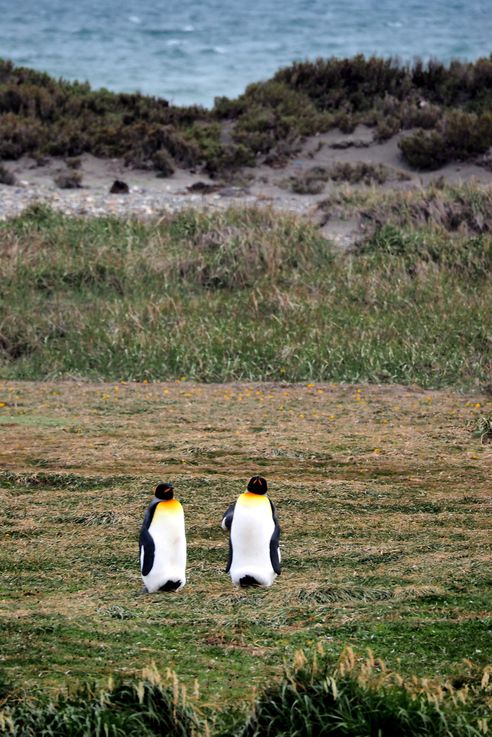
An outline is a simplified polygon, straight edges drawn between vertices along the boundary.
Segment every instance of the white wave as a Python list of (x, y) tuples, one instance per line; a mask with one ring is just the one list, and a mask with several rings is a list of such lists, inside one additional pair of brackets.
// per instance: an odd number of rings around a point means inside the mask
[(393, 21), (389, 21), (385, 23), (385, 25), (391, 28), (399, 28), (403, 27), (403, 23), (402, 23), (398, 21), (391, 22)]
[(190, 33), (194, 31), (195, 29), (195, 27), (194, 26), (190, 24), (191, 25), (185, 25), (182, 29), (183, 32)]
[(136, 24), (140, 24), (142, 22), (141, 18), (135, 15), (132, 15), (128, 17), (128, 20), (132, 23)]
[(227, 50), (222, 47), (218, 46), (214, 46), (213, 49), (214, 52), (218, 54), (226, 54), (227, 52)]
[(179, 39), (170, 39), (166, 41), (166, 46), (173, 47), (177, 47), (183, 45), (183, 41), (182, 41)]

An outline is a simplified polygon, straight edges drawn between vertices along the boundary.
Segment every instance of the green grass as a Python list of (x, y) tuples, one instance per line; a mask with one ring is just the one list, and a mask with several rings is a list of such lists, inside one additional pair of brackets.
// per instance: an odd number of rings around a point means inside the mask
[[(82, 683), (96, 683), (104, 688), (109, 675), (128, 685), (145, 679), (142, 669), (154, 662), (162, 674), (174, 669), (189, 698), (186, 702), (200, 720), (207, 718), (213, 734), (232, 735), (244, 728), (254, 701), (259, 699), (258, 714), (271, 707), (288, 726), (281, 694), (297, 680), (282, 681), (282, 665), (293, 660), (297, 650), (323, 645), (327, 667), (311, 695), (317, 705), (312, 714), (325, 713), (325, 674), (332, 677), (340, 650), (349, 644), (362, 654), (369, 647), (409, 684), (425, 677), (448, 692), (445, 683), (474, 685), (489, 661), (492, 614), (490, 607), (489, 537), (490, 447), (472, 433), (478, 418), (492, 411), (488, 397), (390, 386), (256, 384), (202, 385), (191, 382), (98, 384), (71, 380), (63, 382), (1, 382), (0, 411), (5, 420), (0, 458), (0, 532), (4, 541), (0, 555), (0, 638), (4, 679), (10, 695), (4, 705), (15, 712), (14, 724), (49, 725), (53, 735), (65, 718), (75, 725), (110, 718), (112, 696), (98, 697), (93, 685), (87, 698), (75, 695)], [(225, 573), (227, 539), (220, 527), (221, 513), (244, 487), (246, 478), (260, 469), (267, 476), (282, 526), (282, 574), (270, 590), (236, 591)], [(171, 480), (185, 509), (188, 545), (188, 582), (176, 596), (142, 596), (138, 562), (137, 531), (157, 480)], [(355, 714), (381, 712), (407, 706), (417, 721), (413, 734), (423, 734), (405, 694), (385, 697), (366, 695), (340, 678), (340, 690), (350, 695)], [(475, 725), (489, 698), (486, 691), (455, 717)], [(146, 719), (129, 689), (125, 696), (136, 719)], [(44, 423), (24, 421), (42, 415)], [(428, 714), (429, 730), (435, 720), (434, 712)], [(117, 718), (127, 719), (122, 705)]]
[[(486, 698), (487, 688), (480, 681), (480, 672), (470, 678), (466, 690), (453, 689), (451, 683), (444, 686), (417, 681), (407, 682), (386, 670), (384, 663), (375, 661), (371, 653), (365, 664), (357, 659), (349, 648), (342, 656), (337, 668), (333, 669), (331, 660), (314, 658), (311, 663), (302, 665), (295, 671), (289, 673), (284, 683), (268, 690), (256, 703), (253, 714), (241, 733), (241, 737), (289, 737), (295, 735), (308, 735), (346, 737), (392, 737), (396, 735), (418, 735), (422, 737), (453, 737), (478, 736), (487, 730), (486, 720), (487, 708), (482, 699)], [(459, 694), (467, 693), (469, 700), (459, 702)]]
[[(69, 218), (38, 207), (0, 226), (0, 377), (38, 379), (50, 377), (83, 376), (95, 379), (157, 380), (186, 377), (201, 381), (258, 380), (319, 380), (415, 383), (430, 387), (473, 387), (490, 381), (492, 319), (490, 314), (492, 241), (488, 231), (474, 227), (489, 196), (477, 186), (416, 194), (373, 197), (375, 204), (358, 206), (370, 228), (357, 253), (337, 255), (313, 225), (290, 216), (281, 216), (267, 210), (234, 209), (221, 213), (186, 212), (151, 223), (104, 218), (90, 219)], [(427, 222), (425, 212), (440, 210), (441, 222)], [(455, 230), (456, 216), (467, 224)]]
[(166, 684), (155, 669), (148, 670), (140, 680), (111, 682), (105, 689), (86, 684), (71, 692), (61, 693), (51, 701), (46, 694), (13, 693), (6, 683), (0, 684), (3, 708), (0, 712), (0, 726), (6, 737), (29, 737), (42, 734), (47, 737), (134, 736), (151, 737), (164, 734), (174, 737), (194, 737), (213, 734), (219, 737), (292, 737), (303, 735), (346, 737), (391, 737), (402, 734), (412, 737), (478, 737), (488, 732), (488, 708), (490, 667), (482, 671), (470, 665), (455, 682), (413, 678), (405, 679), (386, 668), (384, 661), (374, 659), (371, 651), (366, 659), (356, 656), (351, 648), (345, 648), (338, 661), (320, 654), (323, 650), (319, 645), (309, 664), (302, 650), (295, 654), (296, 667), (287, 669), (283, 680), (263, 691), (249, 710), (230, 706), (214, 712), (197, 706), (196, 696), (188, 705), (186, 694), (175, 675), (169, 673)]
[(60, 737), (67, 735), (74, 737), (105, 737), (109, 734), (113, 737), (151, 737), (164, 734), (170, 737), (187, 737), (196, 734), (197, 721), (193, 711), (179, 703), (178, 694), (163, 686), (154, 673), (152, 680), (147, 679), (137, 682), (110, 684), (106, 689), (98, 688), (93, 685), (84, 685), (73, 693), (60, 694), (56, 700), (51, 701), (41, 694), (36, 701), (31, 695), (21, 701), (16, 693), (12, 705), (0, 714), (0, 726), (2, 734), (14, 737), (34, 737), (41, 734), (47, 737)]

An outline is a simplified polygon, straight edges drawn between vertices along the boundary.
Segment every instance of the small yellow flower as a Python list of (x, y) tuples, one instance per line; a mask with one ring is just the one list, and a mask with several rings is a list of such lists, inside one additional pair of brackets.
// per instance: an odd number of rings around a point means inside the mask
[(5, 404), (7, 403), (2, 402), (0, 402), (0, 408), (2, 408), (8, 405)]
[(312, 388), (316, 385), (313, 383), (309, 383), (305, 386), (308, 388)]
[(382, 450), (381, 448), (375, 448), (373, 451), (373, 453), (377, 455), (381, 454)]

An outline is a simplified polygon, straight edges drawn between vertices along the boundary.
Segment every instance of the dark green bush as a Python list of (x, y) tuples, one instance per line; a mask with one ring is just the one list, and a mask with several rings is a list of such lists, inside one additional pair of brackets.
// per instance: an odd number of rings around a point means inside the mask
[[(406, 66), (391, 60), (359, 55), (349, 59), (319, 59), (314, 62), (299, 62), (277, 72), (272, 79), (250, 85), (236, 101), (218, 97), (211, 112), (197, 106), (176, 107), (161, 99), (135, 94), (115, 94), (105, 90), (92, 91), (88, 85), (54, 80), (47, 75), (0, 60), (0, 159), (14, 159), (26, 154), (35, 155), (77, 156), (86, 151), (102, 157), (122, 157), (131, 165), (153, 167), (153, 156), (163, 149), (177, 165), (192, 168), (204, 165), (206, 170), (215, 175), (255, 163), (257, 154), (276, 164), (280, 159), (274, 152), (286, 142), (291, 148), (300, 138), (338, 126), (345, 132), (351, 132), (359, 122), (377, 126), (376, 137), (383, 141), (401, 129), (419, 127), (433, 132), (422, 141), (411, 139), (401, 147), (404, 155), (419, 168), (431, 168), (453, 159), (476, 155), (490, 145), (490, 112), (492, 108), (492, 59), (480, 59), (473, 64), (454, 62), (447, 67), (434, 61)], [(446, 116), (453, 109), (478, 119), (470, 118)], [(438, 136), (444, 136), (445, 146), (437, 145)]]
[(480, 115), (465, 112), (461, 110), (455, 110), (446, 114), (439, 127), (439, 131), (433, 131), (429, 133), (419, 131), (401, 140), (399, 145), (405, 159), (410, 165), (420, 169), (435, 169), (453, 160), (465, 160), (487, 151), (492, 144), (492, 112), (487, 112)]
[(446, 147), (445, 140), (442, 133), (435, 131), (428, 133), (420, 130), (400, 140), (398, 145), (406, 162), (413, 167), (422, 170), (432, 170), (437, 169), (450, 161), (450, 152)]

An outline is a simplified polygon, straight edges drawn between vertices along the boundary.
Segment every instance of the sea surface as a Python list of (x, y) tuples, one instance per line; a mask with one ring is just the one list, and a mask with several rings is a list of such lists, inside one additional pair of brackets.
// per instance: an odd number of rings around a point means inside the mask
[(280, 67), (299, 60), (333, 56), (345, 57), (359, 53), (398, 57), (403, 61), (433, 57), (447, 62), (454, 58), (471, 61), (492, 54), (492, 0), (281, 0), (74, 0), (0, 0), (0, 56), (69, 80), (89, 81), (93, 88), (105, 87), (117, 91), (137, 91), (166, 98), (177, 104), (200, 104), (211, 106), (216, 95), (238, 96), (249, 83), (268, 78)]

